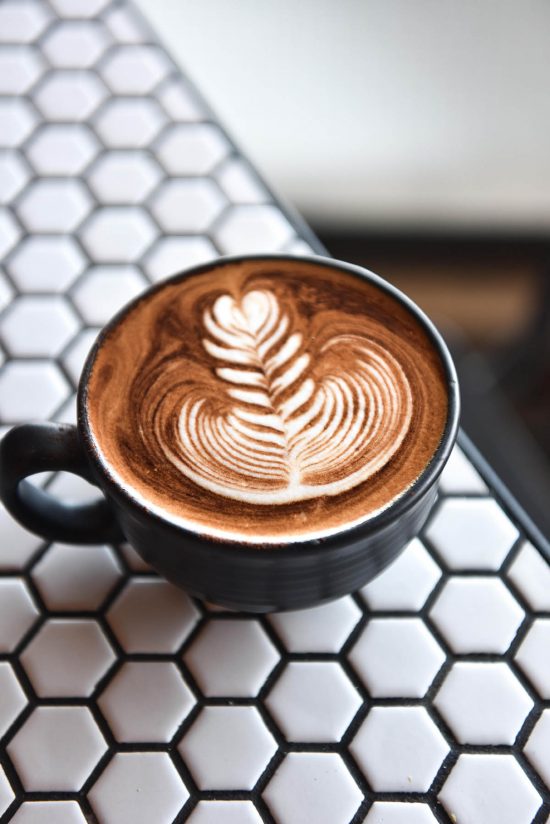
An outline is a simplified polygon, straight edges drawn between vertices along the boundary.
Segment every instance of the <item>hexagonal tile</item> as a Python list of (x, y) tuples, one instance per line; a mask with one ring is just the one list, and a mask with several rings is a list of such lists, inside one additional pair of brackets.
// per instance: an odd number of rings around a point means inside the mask
[[(79, 322), (70, 306), (64, 298), (51, 296), (24, 296), (16, 299), (0, 321), (0, 335), (7, 350), (16, 357), (55, 357), (64, 348), (79, 329)], [(32, 328), (32, 334), (28, 333)]]
[(201, 124), (180, 124), (172, 126), (159, 141), (157, 152), (160, 161), (168, 172), (172, 175), (206, 175), (230, 153), (231, 147), (222, 132), (217, 126), (207, 123)]
[(46, 180), (36, 180), (27, 188), (20, 199), (16, 210), (18, 215), (29, 231), (34, 232), (69, 232), (77, 227), (84, 219), (92, 207), (92, 201), (86, 190), (78, 180)]
[[(89, 503), (98, 500), (101, 495), (97, 487), (89, 483), (79, 476), (73, 474), (68, 472), (57, 472), (47, 484), (48, 492), (56, 498), (63, 500), (66, 504), (72, 504)], [(68, 412), (67, 406), (57, 415), (65, 416)], [(77, 591), (77, 597), (81, 595), (81, 591)], [(76, 422), (76, 414), (72, 419)], [(80, 554), (80, 561), (82, 564), (82, 558)], [(86, 545), (80, 548), (86, 549)]]
[(98, 22), (75, 22), (63, 22), (47, 33), (41, 44), (42, 50), (52, 66), (59, 68), (87, 68), (95, 63), (107, 47), (109, 40), (104, 27)]
[(530, 824), (542, 800), (513, 756), (496, 754), (461, 754), (439, 794), (440, 800), (451, 817), (458, 822), (481, 821), (485, 824)]
[(18, 226), (8, 211), (4, 209), (0, 209), (0, 258), (7, 254), (11, 248), (15, 245), (21, 234)]
[(185, 662), (192, 672), (203, 694), (207, 696), (227, 696), (252, 697), (257, 695), (267, 677), (280, 658), (271, 642), (258, 622), (253, 620), (225, 620), (219, 619), (208, 622), (194, 640), (184, 657)]
[(103, 266), (90, 269), (86, 276), (79, 281), (72, 291), (71, 298), (74, 304), (89, 325), (101, 326), (105, 323), (122, 307), (140, 293), (148, 285), (138, 269), (131, 266)]
[(42, 128), (33, 138), (26, 150), (27, 157), (39, 175), (48, 176), (78, 175), (90, 163), (97, 153), (99, 148), (99, 143), (90, 130), (82, 125), (70, 124), (51, 124)]
[(169, 742), (176, 732), (179, 726), (195, 704), (195, 698), (173, 662), (126, 662), (108, 685), (98, 700), (98, 704), (116, 739), (121, 742)]
[(124, 543), (117, 546), (122, 555), (123, 559), (130, 571), (137, 572), (155, 572), (152, 568), (137, 552), (129, 543)]
[(53, 544), (32, 570), (32, 577), (48, 609), (56, 611), (92, 611), (100, 608), (105, 599), (119, 579), (121, 574), (120, 566), (112, 550), (104, 545), (91, 545), (87, 546), (60, 544)]
[(208, 119), (209, 115), (204, 110), (203, 106), (191, 88), (185, 82), (180, 76), (175, 76), (165, 82), (157, 91), (157, 95), (165, 110), (173, 121), (180, 121), (189, 122)]
[(450, 457), (440, 477), (440, 487), (442, 491), (448, 494), (475, 493), (487, 494), (487, 487), (470, 461), (457, 444), (453, 449)]
[(370, 810), (363, 824), (436, 824), (436, 819), (427, 804), (395, 801), (388, 802), (382, 801), (375, 801)]
[(28, 801), (23, 803), (18, 809), (12, 820), (12, 824), (86, 824), (86, 820), (76, 801)]
[(133, 204), (142, 202), (162, 177), (162, 173), (158, 166), (149, 155), (141, 151), (120, 151), (106, 153), (99, 160), (89, 174), (88, 183), (98, 200), (104, 203), (121, 204), (127, 203)]
[(117, 753), (87, 795), (96, 814), (103, 824), (127, 824), (127, 822), (152, 821), (156, 824), (171, 824), (189, 797), (188, 791), (168, 755), (160, 752), (140, 752), (136, 753)]
[(110, 207), (100, 209), (94, 213), (81, 232), (82, 241), (90, 256), (99, 262), (131, 262), (137, 260), (151, 244), (157, 234), (157, 230), (146, 212), (136, 207)]
[(215, 259), (219, 255), (211, 242), (205, 237), (163, 237), (152, 248), (143, 264), (145, 270), (150, 279), (154, 281), (159, 281), (188, 267)]
[(26, 585), (22, 579), (8, 577), (0, 579), (0, 652), (9, 652), (13, 651), (35, 622), (39, 614), (38, 610), (33, 601)]
[(64, 292), (85, 268), (86, 260), (83, 254), (71, 237), (30, 236), (25, 238), (18, 246), (12, 255), (8, 264), (9, 273), (21, 291), (26, 292), (42, 291), (55, 292)]
[(510, 645), (524, 617), (523, 611), (501, 581), (494, 577), (472, 577), (463, 578), (450, 578), (442, 589), (430, 612), (430, 617), (455, 653), (462, 654), (479, 652), (504, 653)]
[(140, 20), (133, 14), (132, 9), (124, 6), (114, 7), (107, 10), (103, 18), (108, 29), (118, 43), (139, 43), (147, 39), (148, 34)]
[(166, 116), (155, 101), (147, 99), (118, 99), (114, 98), (106, 103), (95, 119), (95, 129), (106, 146), (113, 148), (140, 148), (148, 145), (158, 133), (166, 121)]
[(12, 94), (16, 95), (26, 93), (44, 70), (44, 64), (38, 52), (31, 47), (18, 45), (14, 46), (7, 46), (3, 45), (0, 54), (0, 94), (5, 95)]
[(287, 754), (263, 793), (263, 797), (276, 820), (290, 824), (300, 824), (311, 821), (317, 824), (347, 824), (353, 817), (363, 799), (362, 794), (339, 755), (332, 753), (292, 753)]
[(37, 115), (25, 100), (21, 99), (4, 99), (0, 101), (0, 147), (15, 147), (21, 144), (24, 140), (31, 132), (37, 120)]
[(0, 740), (4, 735), (16, 719), (27, 705), (27, 698), (11, 666), (8, 662), (0, 662), (0, 694), (2, 697), (0, 704)]
[(350, 744), (350, 750), (375, 792), (427, 792), (449, 750), (448, 745), (424, 708), (420, 707), (373, 707)]
[(50, 0), (51, 4), (60, 17), (74, 18), (88, 18), (96, 16), (107, 4), (110, 0)]
[(267, 698), (265, 703), (287, 741), (298, 742), (326, 742), (339, 741), (362, 703), (361, 697), (337, 662), (294, 662), (288, 663)]
[(9, 305), (14, 296), (14, 292), (11, 286), (7, 280), (4, 273), (0, 268), (0, 311), (2, 311), (5, 307)]
[(0, 42), (27, 43), (38, 37), (49, 21), (50, 17), (45, 7), (38, 2), (15, 0), (5, 0), (0, 6)]
[(157, 220), (163, 229), (169, 232), (199, 232), (207, 230), (210, 225), (224, 207), (225, 200), (220, 191), (210, 179), (173, 179), (163, 183), (153, 199), (151, 210)]
[(47, 120), (72, 122), (86, 120), (107, 96), (107, 91), (94, 72), (86, 71), (63, 71), (50, 72), (37, 87), (33, 94), (33, 99), (37, 107)]
[(37, 791), (78, 792), (108, 747), (88, 708), (80, 706), (43, 706), (35, 709), (8, 745), (7, 750), (25, 790), (31, 792)]
[(13, 151), (9, 152), (3, 152), (0, 156), (0, 204), (4, 204), (10, 202), (24, 186), (29, 177), (29, 173), (19, 154)]
[(107, 617), (112, 628), (123, 648), (130, 653), (148, 652), (157, 653), (175, 653), (195, 626), (199, 616), (198, 611), (185, 593), (166, 582), (153, 577), (143, 577), (130, 580), (109, 610)]
[(50, 417), (66, 398), (69, 392), (69, 385), (54, 363), (23, 361), (11, 361), (4, 366), (0, 375), (0, 416), (7, 422), (16, 422)]
[(122, 46), (106, 59), (101, 69), (102, 75), (107, 84), (115, 94), (124, 95), (137, 95), (150, 93), (159, 82), (166, 76), (170, 69), (170, 65), (164, 52), (154, 46)]
[(372, 697), (423, 697), (445, 660), (445, 654), (421, 620), (416, 618), (399, 619), (387, 618), (370, 620), (349, 654), (349, 659)]
[(525, 746), (524, 752), (550, 790), (550, 709), (545, 709), (534, 727)]
[(362, 596), (370, 610), (398, 610), (419, 611), (441, 576), (441, 571), (418, 539), (413, 539), (398, 558), (378, 576), (361, 590)]
[(450, 670), (434, 700), (434, 704), (452, 730), (457, 741), (463, 744), (505, 744), (512, 745), (525, 719), (533, 706), (532, 700), (508, 667), (506, 663), (484, 663), (456, 662)]
[(215, 800), (213, 801), (200, 801), (187, 820), (188, 824), (262, 824), (262, 819), (251, 801), (220, 800)]
[(525, 542), (508, 570), (507, 575), (521, 593), (531, 608), (536, 611), (550, 611), (550, 566), (532, 544)]
[(276, 742), (265, 726), (258, 711), (252, 706), (209, 706), (204, 707), (177, 747), (200, 790), (219, 790), (230, 789), (251, 790), (276, 751)]
[(324, 605), (304, 610), (269, 614), (268, 619), (286, 648), (290, 652), (319, 652), (338, 653), (361, 616), (361, 612), (351, 597), (345, 597)]
[[(87, 328), (78, 334), (73, 340), (63, 355), (62, 361), (65, 368), (70, 375), (75, 385), (78, 385), (79, 379), (87, 357), (100, 331), (98, 328)], [(76, 478), (79, 482), (81, 479), (76, 476), (71, 476)]]
[(243, 253), (265, 253), (278, 251), (294, 234), (293, 228), (277, 207), (270, 205), (258, 206), (237, 206), (230, 209), (224, 216), (215, 232), (215, 239), (222, 253), (232, 254)]
[(21, 569), (25, 566), (35, 553), (43, 544), (44, 540), (30, 533), (17, 523), (0, 503), (0, 569), (12, 570)]
[(234, 157), (230, 159), (216, 172), (215, 179), (230, 202), (237, 204), (253, 204), (264, 203), (270, 199), (267, 191), (249, 165), (243, 159)]
[(0, 764), (0, 815), (3, 815), (6, 810), (8, 809), (15, 797), (14, 793), (3, 769)]
[(284, 251), (294, 255), (315, 255), (315, 252), (309, 243), (300, 238), (296, 237), (284, 245), (283, 250)]
[(543, 699), (550, 699), (550, 656), (548, 652), (550, 648), (550, 619), (537, 619), (532, 625), (521, 644), (515, 656), (516, 661), (527, 676), (539, 694)]

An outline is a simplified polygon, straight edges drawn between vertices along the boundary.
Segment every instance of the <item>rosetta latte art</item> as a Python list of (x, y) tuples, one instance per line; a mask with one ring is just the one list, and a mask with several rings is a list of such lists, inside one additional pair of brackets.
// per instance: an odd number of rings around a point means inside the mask
[(254, 504), (286, 504), (317, 497), (338, 495), (366, 481), (388, 463), (398, 451), (410, 427), (413, 411), (412, 393), (407, 377), (395, 357), (376, 341), (360, 334), (334, 334), (317, 349), (310, 340), (310, 351), (274, 293), (268, 289), (252, 289), (238, 300), (227, 294), (217, 298), (203, 313), (203, 346), (213, 362), (216, 379), (205, 394), (205, 385), (188, 385), (179, 413), (175, 443), (166, 443), (160, 431), (156, 433), (165, 456), (188, 478), (211, 493)]

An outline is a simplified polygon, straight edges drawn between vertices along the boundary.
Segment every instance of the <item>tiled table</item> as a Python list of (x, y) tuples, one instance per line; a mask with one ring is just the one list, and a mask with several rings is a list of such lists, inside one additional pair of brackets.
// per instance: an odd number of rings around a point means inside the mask
[[(202, 824), (363, 824), (541, 824), (550, 820), (550, 567), (541, 550), (543, 541), (464, 438), (444, 473), (440, 500), (428, 526), (394, 565), (361, 592), (311, 611), (252, 618), (196, 603), (155, 576), (128, 547), (46, 545), (1, 514), (0, 538), (0, 819), (18, 824), (167, 824), (173, 820)], [(183, 267), (225, 253), (257, 251), (322, 251), (306, 227), (276, 202), (127, 3), (98, 0), (9, 0), (0, 4), (0, 252), (4, 260), (0, 283), (2, 368), (0, 374), (0, 415), (5, 426), (34, 417), (73, 421), (75, 389), (81, 365), (99, 326), (147, 284)], [(41, 480), (60, 495), (82, 500), (91, 490), (72, 476), (59, 475)]]

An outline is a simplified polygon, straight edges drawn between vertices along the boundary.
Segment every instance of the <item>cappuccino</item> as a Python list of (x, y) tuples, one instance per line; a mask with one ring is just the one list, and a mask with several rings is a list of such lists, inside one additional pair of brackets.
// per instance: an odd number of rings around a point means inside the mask
[(373, 518), (401, 497), (421, 475), (440, 444), (448, 415), (448, 390), (443, 364), (430, 334), (413, 312), (383, 285), (328, 265), (303, 260), (222, 260), (184, 276), (172, 278), (136, 301), (108, 326), (89, 358), (87, 386), (81, 412), (85, 415), (103, 468), (132, 498), (173, 523), (211, 538), (255, 545), (290, 543), (329, 536)]

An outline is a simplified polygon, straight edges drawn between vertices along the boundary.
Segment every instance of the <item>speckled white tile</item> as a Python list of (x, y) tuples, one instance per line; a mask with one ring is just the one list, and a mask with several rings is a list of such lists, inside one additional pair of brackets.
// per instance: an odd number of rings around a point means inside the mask
[(51, 4), (60, 17), (69, 18), (90, 18), (95, 16), (100, 13), (110, 0), (50, 0)]
[(57, 68), (87, 68), (93, 65), (103, 53), (109, 44), (109, 39), (105, 27), (97, 22), (68, 21), (54, 28), (47, 33), (41, 44), (41, 48), (51, 65)]
[(504, 653), (511, 644), (524, 617), (524, 612), (500, 579), (494, 577), (475, 576), (463, 578), (450, 578), (442, 589), (430, 612), (431, 618), (453, 651), (460, 654), (477, 653)]
[(428, 805), (420, 803), (391, 801), (392, 802), (379, 801), (375, 801), (365, 819), (363, 824), (436, 824), (436, 820)]
[(515, 656), (516, 661), (532, 683), (542, 699), (550, 699), (550, 619), (537, 619), (530, 628), (519, 648)]
[(140, 20), (136, 17), (131, 8), (116, 6), (106, 10), (104, 17), (104, 22), (109, 31), (118, 43), (133, 44), (141, 42), (147, 38), (147, 33), (142, 25)]
[(20, 45), (8, 46), (4, 45), (0, 51), (0, 95), (16, 95), (26, 93), (40, 76), (44, 68), (44, 64), (39, 52), (32, 47)]
[(50, 14), (42, 3), (31, 0), (5, 0), (0, 6), (0, 43), (27, 43), (36, 39), (47, 25), (50, 19)]
[(142, 662), (126, 662), (109, 683), (97, 701), (116, 739), (121, 742), (169, 742), (176, 732), (179, 726), (195, 704), (195, 698), (173, 662), (140, 661)]
[(126, 99), (122, 98), (109, 100), (102, 108), (95, 118), (95, 129), (106, 146), (112, 148), (140, 148), (148, 145), (166, 123), (166, 116), (155, 101), (146, 98)]
[(373, 707), (350, 744), (350, 750), (375, 792), (427, 792), (449, 750), (449, 746), (423, 707), (393, 707)]
[(472, 464), (458, 445), (455, 445), (440, 478), (440, 487), (446, 494), (454, 494), (473, 493), (486, 494), (488, 490), (484, 482)]
[(49, 120), (70, 122), (86, 120), (109, 94), (95, 73), (88, 71), (68, 71), (64, 70), (50, 73), (35, 89), (32, 96), (34, 103), (42, 114)]
[(178, 750), (189, 768), (198, 787), (202, 790), (219, 790), (230, 789), (251, 790), (274, 754), (277, 746), (256, 708), (247, 706), (208, 706), (202, 710), (178, 746)]
[(265, 188), (258, 178), (248, 165), (239, 158), (231, 158), (215, 172), (215, 179), (230, 202), (238, 204), (257, 204), (264, 203), (270, 199)]
[(59, 124), (49, 125), (39, 130), (26, 148), (25, 152), (26, 156), (38, 174), (45, 176), (53, 176), (76, 175), (82, 172), (93, 159), (99, 150), (99, 143), (91, 131), (86, 127), (80, 124)]
[(264, 702), (288, 742), (336, 742), (340, 740), (362, 703), (361, 697), (344, 672), (339, 663), (314, 661), (306, 662), (293, 661), (288, 663)]
[(545, 709), (535, 725), (524, 748), (524, 752), (543, 780), (550, 790), (550, 709)]
[(99, 328), (104, 324), (123, 306), (147, 287), (147, 282), (138, 269), (132, 266), (99, 266), (91, 268), (72, 290), (71, 299), (75, 306), (88, 324)]
[(25, 100), (15, 98), (13, 99), (4, 98), (0, 100), (0, 147), (17, 147), (29, 135), (38, 119), (36, 114)]
[(271, 205), (263, 206), (237, 206), (230, 208), (220, 221), (219, 225), (215, 232), (215, 238), (223, 254), (277, 252), (294, 234), (293, 228), (280, 211)]
[(141, 577), (129, 581), (108, 611), (108, 620), (119, 641), (127, 652), (132, 653), (151, 652), (160, 654), (176, 652), (195, 626), (199, 616), (197, 609), (185, 593), (164, 581), (153, 577)]
[(352, 819), (363, 799), (362, 794), (339, 755), (332, 753), (292, 753), (287, 754), (262, 794), (276, 821), (286, 824), (305, 824), (310, 821), (319, 824), (347, 824)]
[(83, 244), (90, 255), (98, 262), (112, 262), (129, 263), (138, 259), (152, 243), (158, 232), (151, 219), (145, 211), (137, 207), (123, 207), (107, 207), (100, 209), (93, 214), (81, 231), (81, 237)]
[(18, 570), (24, 567), (43, 544), (43, 539), (31, 534), (17, 523), (7, 512), (2, 504), (0, 504), (0, 570)]
[(463, 744), (496, 745), (512, 745), (526, 718), (533, 707), (533, 701), (505, 662), (487, 663), (456, 662), (450, 670), (434, 700), (434, 704), (452, 731), (457, 741)]
[(15, 794), (1, 765), (0, 766), (0, 817), (8, 809), (15, 797)]
[(153, 198), (151, 210), (162, 229), (168, 232), (202, 232), (208, 229), (213, 220), (218, 216), (225, 206), (225, 199), (221, 192), (211, 180), (205, 179), (172, 179), (162, 184)]
[(170, 175), (197, 175), (208, 174), (227, 156), (231, 149), (221, 130), (216, 126), (206, 123), (201, 124), (181, 124), (172, 126), (160, 139), (157, 149), (157, 153), (160, 161)]
[(39, 614), (38, 610), (32, 599), (24, 580), (19, 578), (0, 578), (0, 652), (11, 652), (19, 643), (35, 622)]
[(184, 657), (185, 662), (191, 671), (204, 695), (209, 696), (255, 697), (271, 671), (279, 659), (277, 652), (258, 621), (252, 620), (223, 620), (219, 619), (210, 621), (194, 639)]
[(88, 175), (88, 184), (100, 202), (110, 204), (136, 204), (142, 202), (152, 190), (164, 174), (149, 155), (141, 151), (118, 151), (105, 153), (98, 161)]
[(10, 663), (2, 661), (0, 665), (0, 740), (27, 705), (27, 698)]
[(170, 65), (164, 53), (154, 46), (130, 45), (117, 50), (105, 60), (101, 67), (101, 74), (106, 83), (115, 94), (126, 95), (138, 95), (150, 93), (168, 73), (170, 69)]
[(35, 709), (19, 730), (7, 747), (8, 754), (26, 791), (61, 791), (78, 792), (108, 747), (88, 708), (80, 706), (43, 706)]
[(530, 824), (541, 803), (541, 798), (513, 756), (509, 755), (483, 754), (461, 754), (439, 794), (440, 799), (452, 820), (460, 824), (470, 822), (479, 822), (485, 824)]
[(38, 361), (11, 361), (4, 366), (0, 375), (0, 416), (7, 422), (16, 422), (50, 417), (68, 396), (69, 392), (69, 385), (55, 364)]
[(532, 544), (525, 542), (508, 570), (508, 577), (521, 593), (531, 608), (536, 611), (550, 611), (550, 566)]
[(80, 324), (71, 307), (64, 298), (55, 296), (24, 296), (15, 300), (0, 320), (0, 336), (6, 349), (15, 357), (56, 357), (78, 331)]
[(14, 816), (12, 820), (12, 824), (86, 824), (86, 820), (77, 802), (75, 801), (28, 801), (23, 803)]
[(117, 582), (120, 576), (120, 567), (112, 549), (104, 545), (84, 545), (52, 544), (33, 569), (32, 577), (48, 609), (56, 611), (81, 611), (98, 609)]
[(150, 279), (155, 282), (181, 271), (186, 268), (215, 259), (219, 255), (208, 238), (200, 236), (192, 237), (162, 237), (151, 249), (144, 262), (144, 269)]
[(15, 245), (21, 234), (20, 228), (19, 227), (9, 212), (5, 209), (1, 208), (0, 211), (0, 258), (7, 254)]
[(7, 151), (0, 154), (0, 204), (5, 204), (11, 201), (23, 187), (29, 178), (29, 171), (19, 154), (13, 151)]
[(409, 697), (420, 698), (425, 694), (445, 660), (445, 654), (420, 618), (386, 618), (384, 619), (373, 619), (368, 622), (349, 654), (349, 659), (372, 697)]
[(362, 613), (350, 596), (333, 601), (328, 604), (304, 610), (269, 614), (268, 619), (287, 650), (291, 652), (316, 652), (338, 653), (356, 625)]
[[(66, 349), (63, 355), (62, 360), (64, 366), (76, 386), (78, 383), (87, 357), (100, 331), (98, 327), (87, 328), (74, 337), (70, 344)], [(79, 483), (82, 479), (74, 476)], [(88, 485), (89, 489), (93, 488)]]
[(203, 108), (190, 88), (178, 78), (172, 78), (163, 83), (161, 87), (157, 90), (156, 95), (167, 113), (173, 121), (191, 122), (208, 118)]
[(168, 755), (160, 752), (117, 753), (87, 795), (95, 812), (102, 824), (119, 824), (155, 822), (155, 824), (171, 824), (189, 797), (188, 791)]
[(428, 596), (441, 576), (441, 571), (426, 550), (419, 539), (413, 539), (396, 560), (371, 582), (360, 591), (367, 605), (371, 610), (380, 611), (388, 610), (411, 611), (416, 611), (422, 608)]
[(262, 824), (262, 819), (251, 801), (220, 800), (215, 800), (213, 801), (200, 801), (194, 809), (187, 820), (188, 824)]
[(86, 259), (78, 246), (70, 237), (32, 236), (25, 238), (14, 251), (10, 258), (8, 265), (8, 271), (18, 287), (23, 292), (33, 292), (38, 291), (61, 292), (65, 291), (84, 269), (86, 264)]
[(19, 200), (16, 211), (19, 218), (30, 232), (58, 233), (69, 232), (73, 230), (81, 223), (92, 208), (91, 198), (87, 191), (79, 181), (67, 179), (63, 180), (45, 180), (37, 181), (29, 185)]

